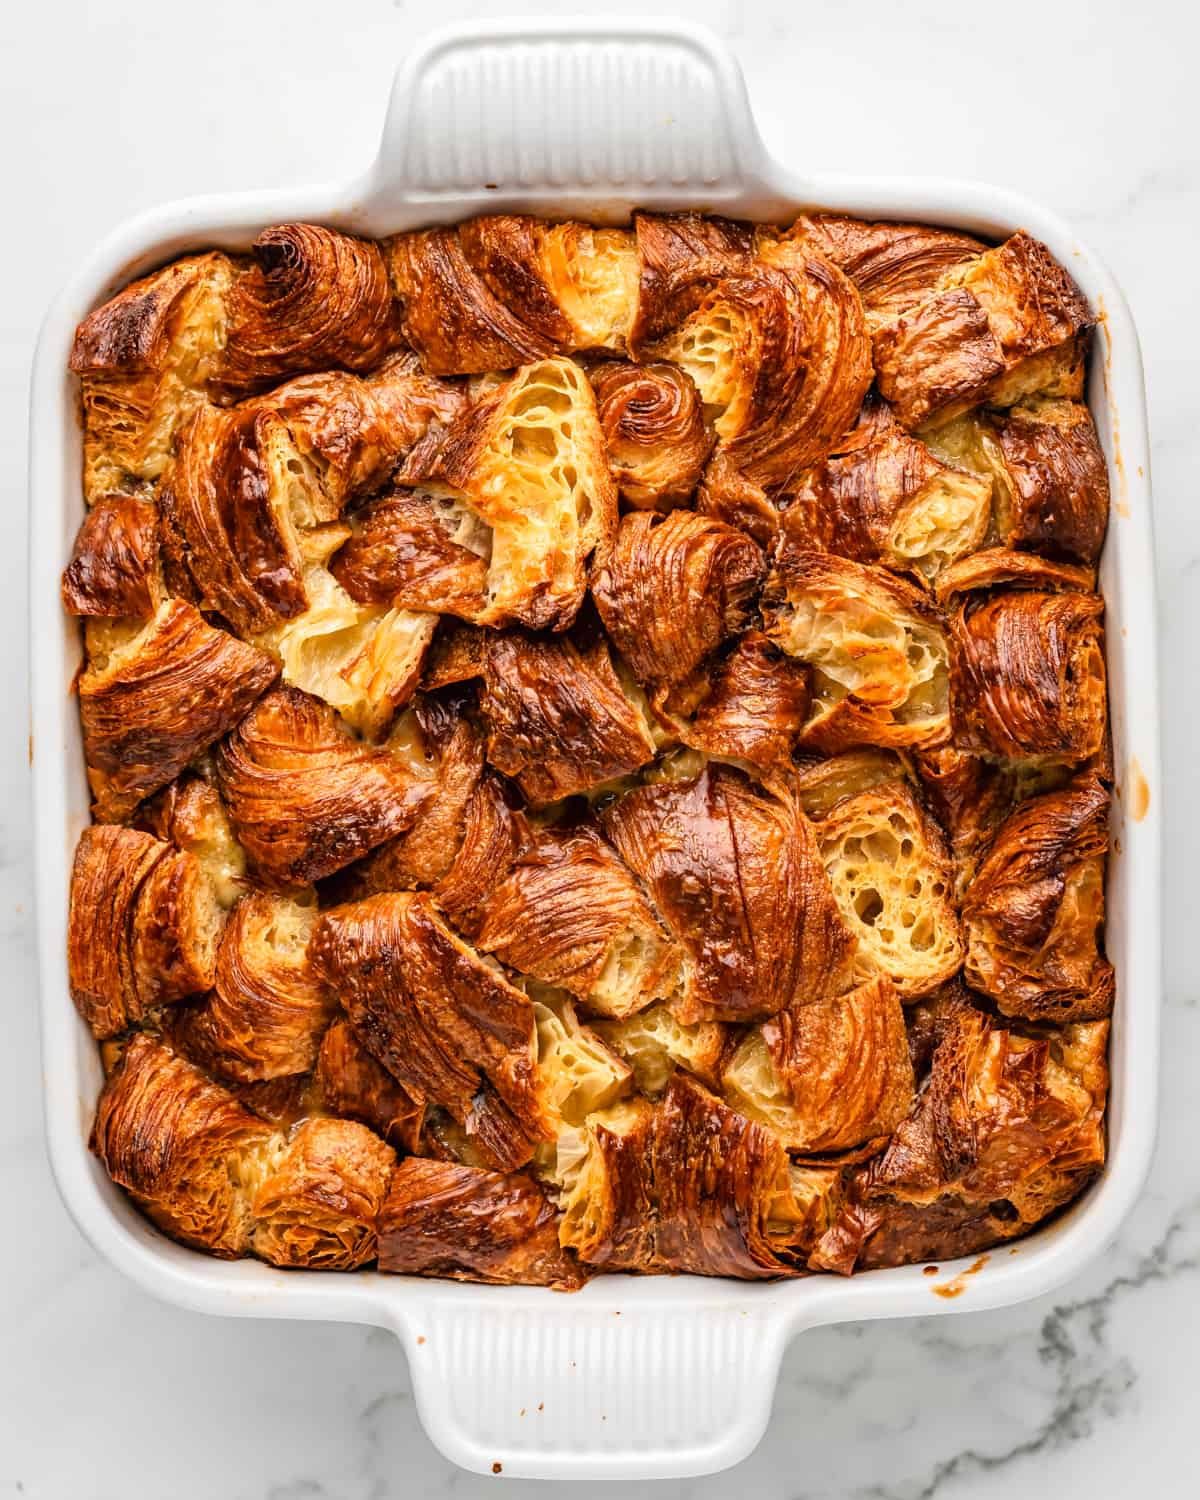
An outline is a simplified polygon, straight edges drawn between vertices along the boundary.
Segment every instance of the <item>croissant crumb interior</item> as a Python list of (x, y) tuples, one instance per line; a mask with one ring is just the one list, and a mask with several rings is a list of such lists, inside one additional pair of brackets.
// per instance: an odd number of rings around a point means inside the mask
[(1106, 465), (1084, 397), (1092, 309), (1047, 248), (1022, 231), (995, 246), (950, 230), (813, 213), (785, 227), (641, 212), (616, 229), (501, 215), (370, 241), (310, 223), (268, 227), (245, 254), (190, 254), (125, 287), (80, 324), (70, 361), (82, 399), (85, 517), (61, 581), (64, 607), (81, 621), (86, 655), (77, 688), (94, 817), (74, 855), (68, 941), (70, 990), (105, 1065), (90, 1145), (110, 1176), (163, 1232), (208, 1253), (304, 1269), (359, 1269), (573, 1288), (603, 1270), (769, 1278), (945, 1259), (1017, 1238), (1075, 1198), (1103, 1166), (1113, 972), (1102, 947), (1111, 776), (1098, 561), (1110, 506)]

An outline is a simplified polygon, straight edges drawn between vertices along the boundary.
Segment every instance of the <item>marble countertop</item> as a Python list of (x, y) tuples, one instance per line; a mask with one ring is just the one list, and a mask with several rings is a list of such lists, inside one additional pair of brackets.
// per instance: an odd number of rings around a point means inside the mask
[[(758, 1500), (974, 1500), (1019, 1494), (1093, 1500), (1139, 1492), (1163, 1500), (1196, 1495), (1192, 1435), (1200, 1377), (1200, 1153), (1195, 1149), (1200, 1052), (1200, 978), (1190, 858), (1200, 826), (1200, 781), (1191, 772), (1200, 738), (1200, 697), (1189, 625), (1200, 593), (1200, 441), (1194, 369), (1200, 283), (1193, 266), (1200, 223), (1200, 95), (1194, 71), (1200, 12), (1171, 2), (1013, 0), (991, 9), (864, 0), (853, 6), (706, 0), (686, 7), (729, 39), (743, 61), (766, 141), (828, 169), (949, 173), (1013, 186), (1059, 209), (1112, 266), (1131, 300), (1146, 355), (1153, 440), (1167, 716), (1166, 1004), (1160, 1141), (1148, 1188), (1118, 1240), (1092, 1270), (1055, 1295), (1003, 1312), (824, 1329), (801, 1337), (785, 1359), (773, 1423), (757, 1454), (728, 1475), (645, 1487), (665, 1497), (752, 1495)], [(26, 740), (24, 502), (25, 414), (30, 350), (44, 306), (91, 239), (142, 207), (189, 193), (339, 179), (361, 168), (375, 147), (393, 65), (427, 25), (495, 8), (444, 0), (436, 14), (407, 0), (211, 0), (199, 9), (141, 0), (65, 0), (19, 8), (6, 18), (9, 68), (0, 106), (8, 188), (0, 303), (0, 471), (8, 506), (0, 558), (2, 757), (0, 761), (0, 943), (7, 1030), (0, 1081), (0, 1493), (46, 1500), (364, 1500), (481, 1494), (490, 1481), (455, 1471), (420, 1432), (402, 1354), (390, 1334), (355, 1327), (221, 1320), (158, 1305), (99, 1260), (68, 1221), (48, 1172), (42, 1139), (34, 989)], [(525, 13), (578, 8), (521, 1)], [(588, 1498), (616, 1486), (575, 1485)], [(620, 0), (609, 14), (645, 8)]]

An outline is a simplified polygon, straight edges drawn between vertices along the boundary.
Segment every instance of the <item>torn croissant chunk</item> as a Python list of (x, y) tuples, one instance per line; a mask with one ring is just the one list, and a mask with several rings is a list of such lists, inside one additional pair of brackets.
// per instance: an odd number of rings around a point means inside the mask
[(941, 614), (919, 590), (887, 571), (807, 548), (784, 546), (779, 552), (761, 598), (767, 636), (788, 654), (808, 663), (812, 669), (813, 704), (801, 743), (829, 753), (861, 743), (895, 747), (924, 747), (944, 743), (950, 736), (949, 649)]
[(77, 845), (72, 872), (68, 924), (68, 961), (70, 989), (77, 1008), (97, 1038), (112, 1037), (142, 1019), (150, 1009), (208, 989), (214, 981), (218, 940), (223, 923), (222, 912), (196, 858), (142, 832), (112, 825), (95, 825), (84, 830)]
[(112, 1178), (126, 1188), (151, 1219), (175, 1239), (230, 1259), (252, 1253), (277, 1265), (325, 1269), (354, 1269), (376, 1258), (377, 1220), (395, 1158), (393, 1150), (365, 1127), (352, 1121), (314, 1118), (301, 1122), (290, 1137), (246, 1109), (235, 1097), (161, 1042), (143, 1033), (133, 1037), (105, 1086), (98, 1107), (90, 1144)]
[(458, 226), (397, 235), (385, 245), (393, 287), (400, 302), (405, 335), (434, 374), (481, 374), (576, 349), (624, 349), (637, 301), (638, 256), (631, 233), (570, 222), (551, 225), (520, 214), (481, 217)]
[(337, 1000), (309, 964), (306, 951), (318, 917), (315, 899), (300, 900), (256, 891), (240, 900), (224, 929), (217, 951), (212, 994), (176, 1014), (170, 1033), (175, 1047), (215, 1075), (237, 1082), (252, 1082), (307, 1073), (313, 1068), (324, 1031), (334, 1016)]
[(856, 973), (864, 979), (877, 972), (888, 976), (905, 1002), (931, 992), (954, 975), (962, 964), (963, 944), (954, 899), (954, 873), (941, 831), (924, 811), (904, 781), (890, 781), (839, 802), (816, 827), (821, 854), (841, 914), (858, 938)]
[(732, 768), (710, 764), (696, 778), (633, 788), (605, 810), (600, 823), (619, 853), (642, 883), (683, 953), (683, 982), (673, 1008), (682, 1022), (761, 1020), (777, 1012), (795, 999), (815, 998), (844, 981), (856, 942), (838, 911), (812, 831), (789, 784), (768, 792)]
[(799, 546), (818, 546), (865, 563), (878, 563), (929, 581), (948, 563), (982, 545), (990, 521), (992, 492), (991, 480), (940, 461), (928, 447), (899, 428), (883, 401), (869, 397), (852, 432), (838, 443), (830, 458), (803, 475), (781, 523), (788, 541)]
[(487, 756), (491, 764), (515, 781), (531, 802), (549, 802), (596, 787), (641, 767), (654, 758), (656, 747), (646, 715), (634, 696), (627, 693), (614, 669), (604, 637), (572, 639), (534, 636), (520, 631), (492, 636), (487, 642), (481, 710), (488, 729)]
[(680, 682), (730, 635), (749, 623), (753, 602), (766, 568), (761, 552), (750, 538), (732, 526), (685, 511), (674, 511), (663, 517), (644, 512), (623, 516), (612, 553), (593, 579), (593, 595), (611, 640), (640, 681), (648, 684)]
[(943, 423), (982, 401), (1004, 407), (1035, 394), (1076, 397), (1082, 393), (1084, 340), (1096, 318), (1069, 274), (1040, 242), (1021, 230), (997, 247), (949, 268), (925, 297), (875, 330), (874, 357), (880, 392), (891, 402), (902, 425), (911, 430), (930, 422)]
[(258, 877), (279, 888), (307, 884), (331, 874), (411, 826), (428, 795), (428, 783), (416, 780), (395, 755), (358, 743), (325, 704), (292, 688), (278, 688), (261, 700), (220, 747), (216, 760), (219, 783), (235, 831)]
[(309, 950), (320, 974), (339, 995), (356, 1032), (368, 1049), (417, 1099), (446, 1107), (491, 1166), (507, 1170), (527, 1163), (537, 1142), (554, 1137), (559, 1120), (539, 1087), (536, 1053), (536, 1021), (532, 1002), (449, 928), (427, 893), (401, 892), (377, 895), (324, 913)]
[(432, 477), (452, 486), (490, 531), (487, 603), (480, 622), (495, 625), (518, 622), (535, 629), (565, 629), (579, 611), (587, 585), (586, 564), (593, 554), (604, 555), (617, 522), (617, 493), (608, 465), (593, 392), (584, 372), (569, 359), (556, 358), (528, 364), (474, 406), (448, 430)]
[(567, 830), (545, 829), (527, 842), (507, 872), (496, 871), (497, 883), (483, 903), (474, 939), (480, 950), (494, 955), (506, 966), (566, 990), (600, 1014), (624, 1018), (676, 990), (681, 956), (645, 899), (631, 873), (593, 827), (582, 825)]
[(818, 1242), (809, 1261), (810, 1268), (848, 1273), (854, 1269), (955, 1257), (981, 1250), (1021, 1234), (1076, 1195), (1103, 1163), (1105, 1155), (1103, 1118), (1108, 1086), (1108, 1021), (1075, 1024), (1032, 1038), (1003, 1028), (968, 1004), (956, 1009), (934, 1054), (928, 1083), (880, 1158), (854, 1169), (838, 1219)]
[(99, 817), (114, 821), (127, 816), (141, 800), (173, 780), (192, 759), (208, 748), (238, 722), (276, 678), (278, 669), (265, 653), (226, 632), (210, 626), (192, 605), (175, 598), (166, 599), (147, 623), (137, 622), (107, 638), (105, 649), (92, 651), (78, 687), (88, 773)]
[(963, 895), (963, 921), (967, 936), (966, 974), (969, 981), (994, 1000), (1001, 1013), (1029, 1021), (1079, 1021), (1101, 1019), (1112, 1010), (1115, 987), (1113, 967), (1103, 955), (1099, 939), (1104, 917), (1104, 857), (1108, 847), (1109, 793), (1094, 776), (1082, 776), (1065, 788), (1023, 801), (998, 828)]
[(574, 1260), (559, 1246), (558, 1215), (543, 1188), (527, 1174), (502, 1173), (412, 1156), (404, 1160), (394, 1172), (380, 1218), (380, 1269), (387, 1272), (430, 1275), (487, 1283), (547, 1285), (562, 1290), (574, 1290), (585, 1280)]
[(844, 1151), (871, 1142), (885, 1142), (911, 1109), (914, 1079), (900, 995), (888, 977), (873, 978), (846, 994), (804, 1004), (794, 1004), (745, 1036), (722, 1074), (727, 1100), (749, 1117), (772, 1129), (789, 1151), (808, 1154)]
[(1003, 591), (988, 595), (969, 595), (952, 616), (952, 669), (954, 741), (959, 748), (992, 753), (1016, 759), (1038, 757), (1063, 761), (1083, 761), (1101, 749), (1107, 717), (1106, 684), (1102, 632), (1103, 600), (1095, 594), (1072, 591), (1057, 593)]
[(584, 1262), (607, 1270), (678, 1271), (753, 1279), (791, 1274), (802, 1260), (796, 1245), (803, 1212), (780, 1216), (781, 1201), (790, 1198), (789, 1160), (774, 1133), (731, 1109), (686, 1074), (676, 1073), (658, 1105), (643, 1099), (620, 1104), (592, 1115), (585, 1124), (579, 1164), (564, 1198), (560, 1240)]

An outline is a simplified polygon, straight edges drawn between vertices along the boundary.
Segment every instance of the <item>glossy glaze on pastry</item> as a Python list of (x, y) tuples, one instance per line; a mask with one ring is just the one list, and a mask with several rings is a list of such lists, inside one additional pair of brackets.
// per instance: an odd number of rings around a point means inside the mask
[(128, 285), (81, 323), (70, 363), (80, 382), (86, 515), (62, 574), (63, 607), (81, 621), (85, 657), (77, 687), (94, 818), (75, 851), (68, 926), (69, 988), (106, 1064), (91, 1143), (104, 1168), (162, 1231), (199, 1250), (291, 1268), (381, 1271), (571, 1290), (599, 1272), (686, 1273), (754, 1279), (858, 1270), (979, 1251), (1027, 1232), (1082, 1191), (1104, 1162), (1108, 1027), (1119, 980), (1104, 952), (1104, 878), (1112, 779), (1098, 564), (1110, 507), (1107, 468), (1083, 395), (1091, 308), (1043, 246), (1021, 231), (997, 246), (952, 230), (811, 212), (786, 225), (755, 225), (695, 214), (636, 213), (626, 228), (500, 214), (370, 241), (327, 225), (273, 225), (243, 252), (191, 254)]

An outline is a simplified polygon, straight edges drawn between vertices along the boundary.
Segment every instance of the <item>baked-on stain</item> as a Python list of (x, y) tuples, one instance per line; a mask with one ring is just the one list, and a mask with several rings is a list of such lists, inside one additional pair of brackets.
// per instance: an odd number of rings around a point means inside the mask
[(927, 1265), (922, 1272), (926, 1276), (933, 1276), (939, 1273), (939, 1267), (936, 1265)]
[[(947, 1299), (951, 1299), (961, 1295), (966, 1288), (966, 1278), (976, 1274), (986, 1265), (990, 1258), (989, 1254), (983, 1254), (972, 1265), (943, 1285), (935, 1286), (931, 1289), (935, 1294)], [(927, 1274), (930, 1269), (936, 1272), (935, 1268), (927, 1268)]]
[(1137, 757), (1132, 756), (1129, 765), (1129, 814), (1136, 823), (1145, 819), (1150, 803), (1150, 789)]

